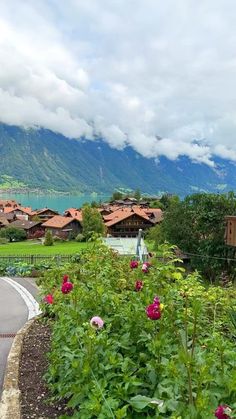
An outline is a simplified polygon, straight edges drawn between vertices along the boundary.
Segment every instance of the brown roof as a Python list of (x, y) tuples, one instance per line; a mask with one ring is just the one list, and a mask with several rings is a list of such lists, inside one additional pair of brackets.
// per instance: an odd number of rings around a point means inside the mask
[(161, 209), (157, 208), (148, 208), (144, 209), (147, 215), (152, 216), (153, 216), (153, 219), (155, 223), (160, 222), (163, 218), (163, 211)]
[(143, 218), (151, 223), (153, 223), (152, 222), (143, 209), (136, 206), (131, 207), (133, 208), (123, 208), (119, 210), (118, 210), (106, 217), (112, 216), (112, 218), (106, 222), (105, 223), (106, 226), (109, 227), (121, 221), (134, 215), (135, 214)]
[(35, 211), (34, 210), (34, 215), (41, 214), (48, 211), (55, 213), (53, 214), (58, 214), (58, 211), (51, 209), (46, 207), (46, 208), (39, 209)]
[(50, 228), (63, 228), (67, 225), (73, 221), (75, 221), (79, 222), (80, 221), (73, 217), (67, 217), (59, 215), (56, 215), (47, 221), (42, 224), (43, 227)]
[(30, 230), (33, 227), (37, 225), (40, 225), (41, 223), (40, 221), (36, 221), (22, 220), (15, 220), (17, 221), (13, 221), (10, 225), (14, 227), (19, 228), (26, 230)]

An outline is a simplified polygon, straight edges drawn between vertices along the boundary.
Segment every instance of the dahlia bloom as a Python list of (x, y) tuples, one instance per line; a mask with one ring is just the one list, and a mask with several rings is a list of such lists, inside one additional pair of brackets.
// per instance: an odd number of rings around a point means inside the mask
[(98, 316), (94, 316), (90, 321), (90, 325), (95, 328), (98, 329), (102, 328), (104, 324), (104, 321)]
[(220, 405), (220, 407), (219, 405), (215, 411), (215, 417), (219, 419), (227, 419), (231, 417), (229, 416), (232, 411), (229, 406), (225, 405)]
[(154, 303), (147, 306), (146, 311), (147, 316), (152, 320), (155, 320), (160, 319), (161, 315), (161, 312), (159, 306), (156, 304)]
[(139, 280), (137, 280), (135, 284), (135, 289), (136, 291), (140, 291), (143, 287), (143, 281)]
[(44, 297), (44, 301), (49, 304), (53, 304), (54, 300), (54, 298), (52, 294), (49, 294)]
[(73, 288), (73, 284), (72, 283), (68, 281), (69, 282), (64, 282), (61, 287), (61, 290), (63, 294), (67, 294), (71, 292)]
[(164, 306), (160, 304), (160, 300), (159, 297), (155, 296), (153, 302), (153, 303), (146, 307), (146, 313), (149, 318), (153, 320), (155, 320), (160, 319), (161, 315), (161, 305), (162, 307)]
[(138, 261), (134, 260), (131, 260), (130, 263), (130, 268), (133, 269), (137, 268), (138, 266)]
[(68, 275), (64, 275), (63, 278), (63, 283), (64, 283), (68, 282), (69, 278), (69, 276)]

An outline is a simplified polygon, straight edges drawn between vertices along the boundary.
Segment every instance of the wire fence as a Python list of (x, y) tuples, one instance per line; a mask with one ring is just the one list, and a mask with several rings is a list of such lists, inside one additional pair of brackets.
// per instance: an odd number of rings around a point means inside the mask
[(13, 263), (18, 262), (22, 262), (30, 264), (37, 264), (43, 262), (53, 262), (53, 261), (59, 264), (62, 263), (71, 262), (73, 258), (75, 255), (72, 254), (68, 255), (39, 255), (32, 255), (29, 254), (25, 255), (0, 255), (0, 263), (3, 262), (9, 262)]

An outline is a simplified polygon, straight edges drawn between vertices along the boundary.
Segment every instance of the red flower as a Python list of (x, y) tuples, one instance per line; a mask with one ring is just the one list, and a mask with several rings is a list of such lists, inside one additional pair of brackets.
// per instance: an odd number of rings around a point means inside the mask
[(69, 276), (68, 275), (64, 275), (63, 278), (63, 283), (64, 283), (68, 282), (69, 278)]
[(67, 294), (71, 292), (73, 288), (73, 284), (72, 283), (68, 281), (69, 282), (64, 282), (62, 285), (61, 290), (63, 294)]
[(130, 263), (130, 268), (133, 269), (138, 267), (138, 261), (134, 260), (131, 260)]
[(231, 413), (231, 408), (230, 410), (229, 406), (225, 405), (220, 405), (220, 407), (219, 405), (215, 411), (215, 417), (219, 419), (226, 419), (230, 418), (229, 414)]
[(143, 281), (139, 280), (137, 280), (135, 284), (135, 289), (136, 291), (140, 291), (143, 287)]
[(49, 294), (44, 297), (44, 301), (48, 303), (49, 304), (53, 304), (54, 302), (54, 298), (52, 294)]
[(151, 319), (154, 320), (160, 319), (161, 315), (161, 313), (160, 309), (159, 304), (154, 303), (147, 306), (146, 311), (147, 316)]

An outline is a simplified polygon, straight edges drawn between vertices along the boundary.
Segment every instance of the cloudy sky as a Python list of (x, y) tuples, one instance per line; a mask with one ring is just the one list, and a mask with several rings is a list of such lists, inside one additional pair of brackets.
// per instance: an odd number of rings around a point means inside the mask
[(113, 147), (120, 148), (129, 145), (145, 156), (150, 157), (166, 156), (174, 160), (180, 155), (186, 155), (195, 161), (211, 164), (211, 156), (216, 155), (236, 160), (236, 0), (36, 0), (0, 0), (0, 120), (6, 123), (27, 126), (41, 126), (61, 133), (70, 138), (85, 136), (90, 139), (99, 135)]

